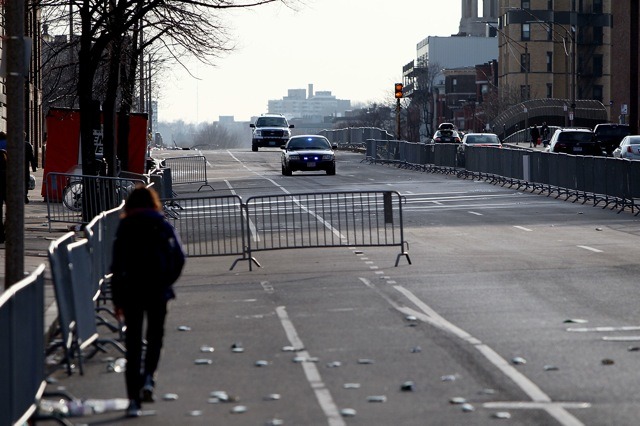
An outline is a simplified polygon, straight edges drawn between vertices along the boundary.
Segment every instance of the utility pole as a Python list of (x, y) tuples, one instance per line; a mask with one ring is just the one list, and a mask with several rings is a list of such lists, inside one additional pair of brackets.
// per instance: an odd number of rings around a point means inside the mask
[(629, 44), (630, 72), (630, 83), (629, 87), (630, 93), (630, 108), (629, 123), (631, 134), (638, 134), (638, 129), (639, 105), (638, 101), (639, 75), (638, 53), (640, 32), (639, 29), (639, 22), (640, 6), (638, 0), (630, 0), (630, 40)]
[(403, 91), (403, 83), (395, 83), (394, 88), (394, 95), (396, 99), (396, 139), (399, 140), (401, 139), (401, 104), (400, 99), (404, 96)]
[(24, 138), (25, 122), (25, 101), (26, 55), (24, 31), (25, 11), (25, 2), (21, 0), (8, 0), (5, 5), (7, 36), (4, 43), (7, 49), (6, 60), (7, 118), (7, 148), (8, 160), (6, 182), (6, 187), (12, 189), (6, 191), (6, 227), (5, 231), (6, 247), (5, 280), (5, 290), (24, 278), (24, 225), (25, 169), (25, 142)]

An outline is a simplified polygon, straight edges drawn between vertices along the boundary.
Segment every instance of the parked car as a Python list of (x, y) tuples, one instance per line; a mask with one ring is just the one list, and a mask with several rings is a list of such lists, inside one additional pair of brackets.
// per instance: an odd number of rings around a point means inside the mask
[(435, 132), (431, 142), (434, 143), (461, 143), (461, 139), (459, 134), (456, 130), (448, 129), (442, 129), (444, 130), (439, 130)]
[(335, 175), (336, 169), (334, 149), (337, 150), (337, 144), (331, 144), (325, 136), (313, 135), (298, 135), (290, 138), (288, 142), (282, 147), (281, 163), (282, 171), (282, 175), (291, 176), (293, 171), (311, 171), (324, 170), (329, 175)]
[(445, 123), (440, 123), (438, 127), (438, 130), (456, 130), (456, 129), (453, 123), (443, 122)]
[(617, 158), (623, 158), (636, 160), (640, 160), (640, 135), (628, 135), (623, 138), (618, 147), (613, 150), (612, 155)]
[(464, 148), (464, 146), (485, 146), (502, 147), (500, 139), (496, 134), (492, 133), (466, 133), (462, 139), (462, 144), (461, 148)]
[(594, 140), (594, 134), (591, 130), (582, 128), (564, 128), (556, 131), (551, 138), (549, 143), (548, 152), (559, 153), (565, 153), (577, 155), (600, 156), (604, 154), (599, 144)]
[(607, 123), (603, 123), (595, 126), (593, 130), (595, 137), (595, 139), (600, 146), (606, 153), (608, 155), (612, 155), (613, 150), (618, 146), (624, 137), (630, 134), (630, 130), (629, 126), (625, 124)]

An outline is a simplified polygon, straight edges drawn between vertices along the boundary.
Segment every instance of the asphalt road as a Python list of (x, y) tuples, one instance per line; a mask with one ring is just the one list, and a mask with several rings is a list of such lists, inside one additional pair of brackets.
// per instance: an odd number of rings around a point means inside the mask
[[(156, 403), (142, 407), (153, 415), (126, 421), (119, 412), (75, 419), (82, 424), (150, 424), (263, 425), (279, 418), (286, 425), (485, 425), (506, 423), (528, 425), (634, 425), (640, 416), (637, 372), (640, 368), (640, 327), (637, 294), (640, 222), (636, 216), (471, 180), (364, 163), (362, 154), (339, 152), (336, 177), (312, 172), (281, 176), (278, 150), (204, 151), (210, 165), (208, 178), (216, 190), (200, 196), (236, 194), (244, 198), (256, 195), (308, 192), (395, 190), (407, 198), (403, 206), (405, 230), (412, 265), (403, 260), (395, 267), (398, 248), (344, 248), (287, 250), (259, 253), (260, 267), (249, 271), (246, 262), (229, 271), (233, 257), (190, 258), (176, 289), (178, 297), (170, 307), (164, 352), (159, 371)], [(108, 352), (87, 361), (85, 377), (59, 375), (57, 384), (84, 398), (108, 398), (124, 396), (124, 377), (106, 371), (105, 357), (119, 355)], [(220, 390), (237, 397), (235, 402), (213, 403), (209, 393)], [(168, 392), (180, 396), (176, 401), (161, 400)], [(216, 348), (213, 353), (201, 352), (202, 345)], [(196, 364), (197, 359), (211, 359), (211, 364)], [(246, 413), (233, 413), (238, 406), (246, 407)], [(400, 388), (412, 381), (409, 391)]]

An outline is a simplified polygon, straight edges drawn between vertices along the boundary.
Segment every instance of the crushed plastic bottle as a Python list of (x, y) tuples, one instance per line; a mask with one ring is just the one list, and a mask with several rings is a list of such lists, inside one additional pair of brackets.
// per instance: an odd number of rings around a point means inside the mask
[(114, 361), (109, 363), (107, 366), (107, 371), (110, 372), (121, 373), (125, 371), (126, 369), (126, 359), (124, 358), (119, 358)]
[(58, 400), (53, 400), (41, 399), (38, 408), (40, 413), (44, 415), (51, 415), (68, 416), (69, 412), (66, 400), (62, 399)]

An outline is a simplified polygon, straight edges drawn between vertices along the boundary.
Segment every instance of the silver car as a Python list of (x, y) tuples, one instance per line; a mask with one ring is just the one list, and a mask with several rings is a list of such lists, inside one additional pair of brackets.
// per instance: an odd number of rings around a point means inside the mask
[(623, 138), (618, 147), (613, 150), (613, 156), (617, 158), (623, 158), (636, 160), (640, 160), (640, 135), (628, 135)]

